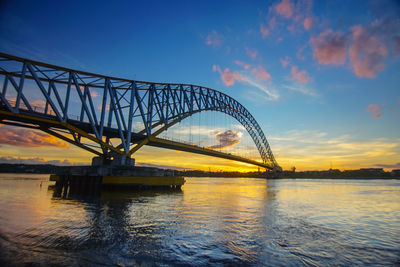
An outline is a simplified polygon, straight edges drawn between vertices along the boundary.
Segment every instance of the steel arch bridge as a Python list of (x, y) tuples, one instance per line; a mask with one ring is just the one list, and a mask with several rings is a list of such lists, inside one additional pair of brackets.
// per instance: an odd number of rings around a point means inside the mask
[[(267, 140), (258, 123), (246, 108), (233, 98), (221, 92), (208, 88), (187, 84), (157, 83), (129, 80), (73, 70), (0, 53), (0, 123), (38, 129), (95, 154), (106, 160), (119, 158), (120, 164), (129, 164), (131, 156), (143, 146), (147, 145), (196, 153), (253, 164), (271, 170), (282, 170), (275, 159)], [(214, 111), (226, 113), (234, 118), (244, 126), (254, 142), (261, 157), (261, 162), (197, 146), (163, 139), (156, 136), (182, 120), (200, 111)], [(80, 111), (78, 116), (69, 115), (72, 109)], [(111, 142), (118, 139), (118, 146)], [(83, 140), (90, 140), (86, 144)]]

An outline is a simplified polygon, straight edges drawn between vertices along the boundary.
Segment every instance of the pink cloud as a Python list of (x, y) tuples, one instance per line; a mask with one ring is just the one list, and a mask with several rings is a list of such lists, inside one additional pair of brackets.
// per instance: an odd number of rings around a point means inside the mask
[(248, 47), (244, 48), (246, 49), (246, 52), (249, 57), (253, 59), (255, 59), (257, 57), (258, 53), (258, 51), (256, 50), (249, 49)]
[(317, 60), (319, 64), (327, 65), (331, 64), (336, 65), (343, 65), (345, 61), (346, 57), (346, 53), (347, 39), (345, 35), (340, 32), (333, 32), (330, 28), (319, 35), (310, 39), (310, 42), (314, 48), (313, 55)]
[(300, 33), (303, 29), (310, 30), (315, 22), (315, 18), (312, 13), (312, 0), (295, 0), (297, 1), (289, 0), (280, 0), (277, 4), (273, 5), (269, 14), (272, 18), (270, 21), (269, 30), (272, 30), (276, 24), (276, 19), (283, 18), (288, 20), (287, 23), (286, 28), (291, 34)]
[(30, 130), (22, 128), (18, 128), (4, 125), (0, 125), (0, 144), (4, 144), (9, 145), (23, 147), (64, 147), (64, 148), (69, 146), (68, 144), (57, 138), (41, 132), (37, 131)]
[(231, 47), (230, 46), (226, 46), (225, 51), (226, 49), (226, 54), (228, 54), (229, 55), (231, 51)]
[(252, 66), (251, 65), (238, 60), (236, 60), (233, 62), (239, 66), (243, 67), (246, 71), (248, 69)]
[(362, 26), (357, 25), (352, 28), (353, 37), (353, 41), (351, 45), (349, 50), (350, 58), (350, 62), (354, 72), (358, 77), (374, 78), (378, 72), (382, 71), (384, 67), (383, 61), (388, 54), (388, 49), (386, 45), (385, 45), (374, 36), (361, 27)]
[(304, 61), (305, 60), (305, 56), (303, 54), (304, 49), (308, 46), (307, 45), (303, 45), (305, 46), (300, 47), (297, 52), (296, 55), (296, 57), (300, 60)]
[(222, 82), (227, 86), (232, 86), (236, 83), (234, 82), (237, 81), (243, 82), (247, 79), (244, 76), (236, 72), (231, 72), (229, 68), (225, 68), (223, 72), (219, 66), (214, 64), (212, 68), (214, 72), (218, 72), (220, 75)]
[(394, 114), (393, 115), (396, 119), (398, 116), (398, 115), (395, 109), (394, 108), (390, 108), (389, 111)]
[(206, 45), (213, 46), (211, 47), (216, 47), (220, 46), (223, 42), (224, 37), (223, 35), (218, 33), (217, 31), (213, 30), (206, 38), (206, 42), (205, 40)]
[(260, 31), (263, 39), (264, 39), (268, 36), (270, 32), (269, 29), (262, 24), (260, 26)]
[(377, 104), (370, 104), (366, 110), (366, 112), (371, 112), (373, 117), (376, 119), (381, 117), (381, 115), (379, 107)]
[(314, 20), (310, 17), (308, 17), (304, 19), (303, 24), (304, 28), (307, 30), (308, 30), (312, 27), (313, 21)]
[(230, 86), (234, 85), (235, 81), (234, 75), (230, 72), (229, 68), (225, 68), (224, 72), (222, 73), (221, 74), (221, 79), (226, 86)]
[(221, 70), (219, 66), (214, 64), (213, 64), (212, 68), (213, 72), (218, 72), (216, 71), (221, 72)]
[(269, 20), (268, 25), (269, 23), (269, 27), (272, 31), (275, 27), (276, 25), (276, 19), (277, 18), (273, 17)]
[(233, 78), (237, 81), (242, 82), (246, 82), (247, 80), (245, 76), (238, 73), (237, 72), (233, 72)]
[(228, 67), (223, 71), (217, 64), (212, 66), (213, 71), (219, 73), (223, 82), (227, 86), (233, 86), (237, 82), (244, 83), (260, 90), (263, 94), (259, 95), (264, 99), (270, 101), (274, 101), (278, 100), (280, 96), (276, 90), (269, 88), (262, 83), (260, 83), (255, 79), (264, 81), (270, 78), (270, 74), (266, 72), (264, 68), (261, 66), (252, 69), (251, 71), (256, 77), (254, 78), (250, 76), (243, 75), (237, 72), (231, 72)]
[(306, 70), (298, 71), (298, 67), (296, 66), (292, 66), (291, 69), (291, 74), (293, 78), (302, 83), (307, 83), (309, 80), (308, 74), (307, 74)]
[(295, 24), (290, 24), (292, 25), (287, 26), (287, 30), (292, 34), (294, 34), (296, 31)]
[(285, 18), (290, 18), (293, 14), (293, 7), (294, 9), (293, 3), (289, 0), (282, 0), (280, 3), (275, 6), (275, 9), (276, 13), (277, 13)]
[(399, 36), (395, 36), (394, 39), (394, 51), (396, 55), (400, 56), (400, 34)]
[(271, 77), (269, 73), (267, 72), (266, 72), (265, 68), (260, 65), (258, 66), (257, 67), (252, 69), (252, 73), (255, 75), (258, 80), (267, 80)]
[(285, 58), (281, 58), (280, 60), (282, 67), (286, 68), (289, 64), (290, 62), (289, 58), (287, 55)]

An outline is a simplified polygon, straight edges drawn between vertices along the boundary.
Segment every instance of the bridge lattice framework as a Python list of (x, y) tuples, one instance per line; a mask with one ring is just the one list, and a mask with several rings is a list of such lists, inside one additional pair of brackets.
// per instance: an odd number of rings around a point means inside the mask
[[(192, 84), (158, 83), (130, 80), (79, 71), (0, 53), (0, 82), (2, 83), (0, 95), (0, 119), (2, 123), (38, 129), (77, 146), (104, 158), (120, 157), (123, 163), (144, 145), (150, 145), (226, 158), (256, 165), (272, 170), (280, 170), (279, 166), (275, 159), (268, 142), (260, 126), (247, 109), (232, 97), (216, 90)], [(261, 162), (236, 156), (213, 150), (166, 140), (156, 137), (161, 133), (189, 116), (202, 111), (214, 111), (226, 113), (241, 123), (250, 135), (260, 154)], [(79, 110), (79, 116), (73, 116), (68, 112)], [(118, 145), (111, 143), (115, 138), (120, 141)], [(82, 141), (83, 137), (90, 140), (90, 144)]]

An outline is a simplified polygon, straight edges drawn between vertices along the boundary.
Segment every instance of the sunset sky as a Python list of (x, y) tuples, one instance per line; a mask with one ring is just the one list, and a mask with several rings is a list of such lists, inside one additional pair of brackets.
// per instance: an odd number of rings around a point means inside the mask
[[(286, 170), (296, 165), (297, 170), (317, 170), (333, 168), (354, 169), (369, 167), (400, 168), (400, 2), (395, 0), (330, 1), (294, 0), (272, 1), (110, 1), (103, 3), (96, 1), (2, 1), (0, 5), (0, 52), (79, 70), (136, 80), (195, 84), (219, 90), (235, 98), (249, 110), (263, 129), (278, 163)], [(88, 164), (92, 155), (39, 132), (0, 125), (0, 162)], [(135, 155), (137, 162), (163, 166), (209, 170), (249, 170), (253, 168), (244, 164), (181, 152), (145, 147)]]

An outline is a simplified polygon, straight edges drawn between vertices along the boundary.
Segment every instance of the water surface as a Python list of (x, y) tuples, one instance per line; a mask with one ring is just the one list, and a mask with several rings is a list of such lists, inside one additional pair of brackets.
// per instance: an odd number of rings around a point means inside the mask
[(307, 265), (311, 266), (342, 265), (400, 265), (400, 180), (327, 180), (305, 179), (269, 180), (242, 178), (188, 178), (181, 191), (110, 192), (105, 190), (98, 197), (54, 197), (54, 190), (49, 189), (48, 175), (12, 174), (0, 174), (0, 264), (13, 265), (37, 264), (46, 265), (118, 265), (122, 266), (141, 265), (241, 265), (290, 266)]

